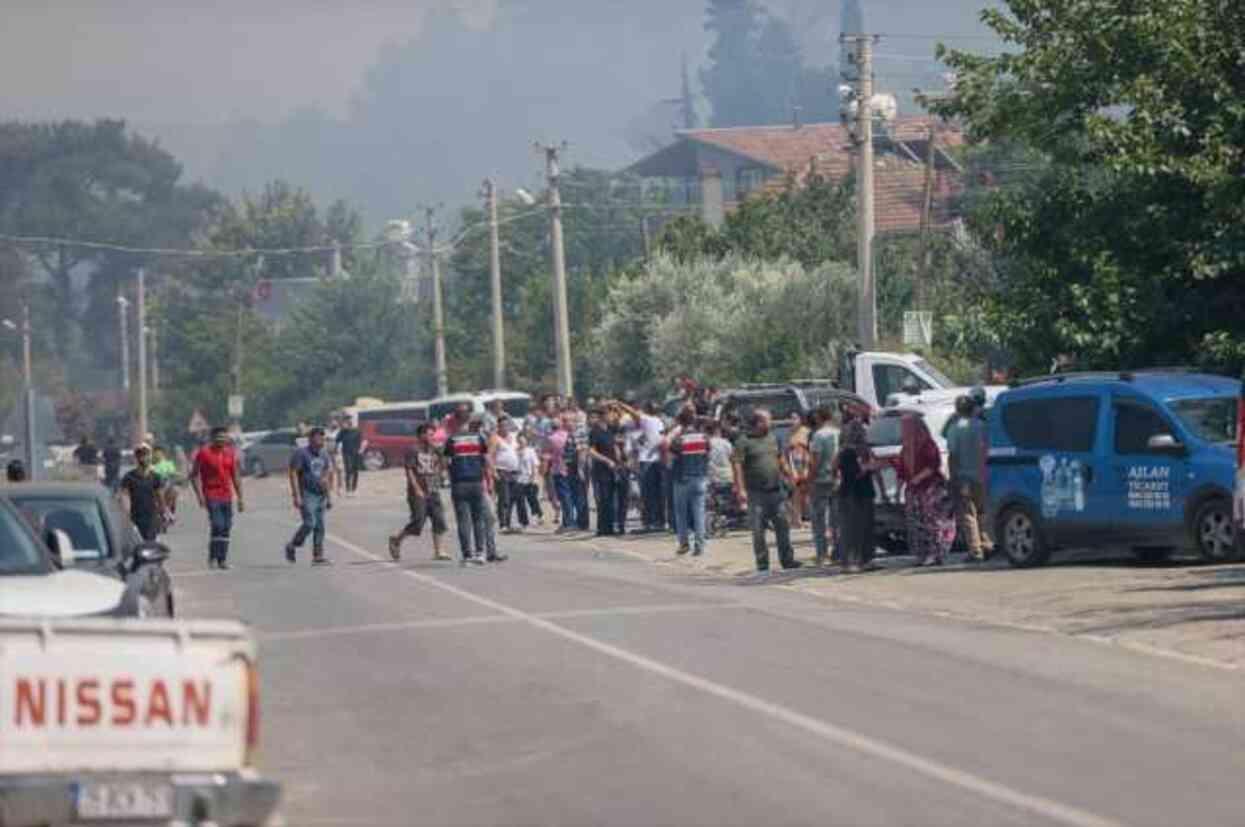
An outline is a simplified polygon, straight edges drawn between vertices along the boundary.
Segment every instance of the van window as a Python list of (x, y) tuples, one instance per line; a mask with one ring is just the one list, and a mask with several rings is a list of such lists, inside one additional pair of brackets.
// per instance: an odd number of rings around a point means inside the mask
[(417, 423), (401, 420), (377, 421), (376, 428), (377, 434), (383, 436), (414, 436), (417, 429)]
[(1002, 424), (1012, 442), (1021, 449), (1075, 452), (1088, 452), (1093, 449), (1099, 404), (1098, 397), (1060, 397), (1017, 401), (1003, 406)]
[(1151, 453), (1147, 443), (1152, 436), (1172, 433), (1168, 424), (1158, 412), (1146, 406), (1124, 402), (1114, 404), (1115, 433), (1114, 442), (1115, 453), (1122, 455), (1130, 455)]
[(883, 404), (890, 395), (903, 391), (904, 382), (910, 381), (915, 382), (918, 389), (924, 391), (933, 387), (907, 368), (899, 365), (878, 364), (873, 366), (873, 375), (875, 390), (879, 404)]
[(525, 418), (529, 412), (531, 404), (531, 400), (526, 398), (503, 399), (502, 404), (503, 411), (512, 418), (519, 419)]

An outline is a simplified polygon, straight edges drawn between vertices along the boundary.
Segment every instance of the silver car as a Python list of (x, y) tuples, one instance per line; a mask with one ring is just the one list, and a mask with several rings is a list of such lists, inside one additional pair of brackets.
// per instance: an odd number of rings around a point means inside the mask
[(274, 471), (281, 472), (288, 467), (291, 455), (296, 447), (296, 429), (289, 428), (268, 432), (244, 449), (242, 469), (244, 474), (259, 477), (263, 477)]

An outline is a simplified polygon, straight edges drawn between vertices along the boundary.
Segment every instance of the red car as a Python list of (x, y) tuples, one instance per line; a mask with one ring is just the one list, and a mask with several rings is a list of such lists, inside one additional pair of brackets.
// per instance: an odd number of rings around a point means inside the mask
[(365, 420), (359, 425), (364, 444), (362, 459), (364, 469), (371, 471), (380, 470), (387, 467), (402, 467), (407, 451), (416, 444), (416, 432), (421, 423), (409, 420)]

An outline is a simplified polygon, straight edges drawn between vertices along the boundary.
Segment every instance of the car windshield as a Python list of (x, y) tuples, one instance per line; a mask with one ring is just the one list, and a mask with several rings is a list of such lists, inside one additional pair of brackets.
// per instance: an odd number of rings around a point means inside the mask
[(1233, 443), (1236, 439), (1237, 409), (1238, 401), (1235, 396), (1222, 396), (1180, 400), (1169, 403), (1170, 408), (1188, 430), (1200, 439), (1215, 443)]
[(47, 558), (38, 545), (29, 529), (22, 523), (22, 519), (17, 512), (8, 507), (0, 507), (0, 575), (19, 575), (43, 573), (49, 570), (49, 564)]
[(944, 388), (949, 388), (954, 387), (956, 383), (942, 373), (926, 360), (920, 359), (915, 362), (915, 366), (935, 381), (938, 386)]
[(99, 560), (108, 556), (109, 544), (101, 512), (97, 500), (82, 498), (59, 498), (30, 496), (11, 498), (18, 506), (33, 516), (43, 534), (58, 530), (67, 534), (73, 545), (75, 560)]

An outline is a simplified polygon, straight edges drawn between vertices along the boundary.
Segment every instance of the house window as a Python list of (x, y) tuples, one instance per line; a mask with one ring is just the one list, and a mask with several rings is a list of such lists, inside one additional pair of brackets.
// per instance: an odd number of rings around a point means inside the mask
[(763, 167), (741, 167), (736, 174), (736, 196), (741, 199), (750, 193), (760, 188), (766, 182), (766, 176)]

